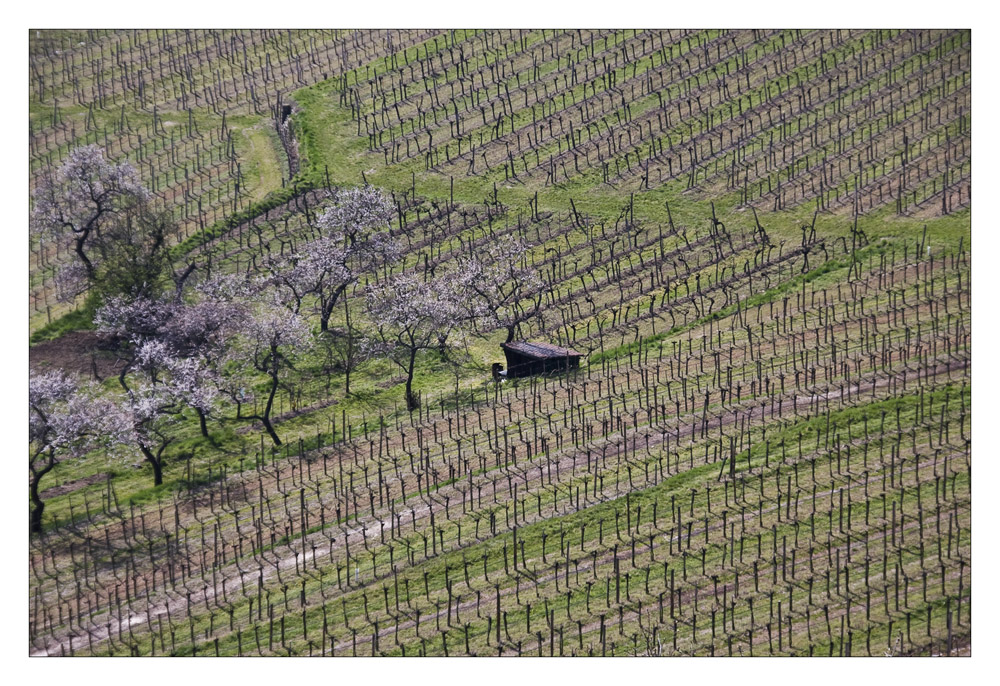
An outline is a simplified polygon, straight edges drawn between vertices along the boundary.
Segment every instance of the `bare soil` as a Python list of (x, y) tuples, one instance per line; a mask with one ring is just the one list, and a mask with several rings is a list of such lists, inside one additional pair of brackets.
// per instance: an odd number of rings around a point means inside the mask
[(62, 484), (48, 488), (41, 492), (40, 497), (44, 500), (54, 497), (77, 491), (87, 486), (104, 481), (108, 478), (108, 472), (99, 472), (86, 477), (66, 482)]
[(33, 370), (42, 372), (56, 369), (100, 380), (117, 375), (123, 363), (116, 355), (110, 342), (95, 332), (91, 331), (75, 331), (64, 335), (55, 340), (40, 343), (29, 348), (29, 365)]

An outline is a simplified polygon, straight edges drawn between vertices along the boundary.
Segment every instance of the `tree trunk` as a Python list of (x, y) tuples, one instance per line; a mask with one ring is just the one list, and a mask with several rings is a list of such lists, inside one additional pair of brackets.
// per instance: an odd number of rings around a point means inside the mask
[(34, 506), (30, 514), (30, 533), (42, 533), (42, 518), (45, 504), (40, 499), (36, 501), (33, 497), (33, 502)]
[(150, 449), (143, 445), (140, 445), (139, 447), (147, 462), (151, 464), (154, 474), (154, 486), (160, 486), (163, 482), (163, 467), (162, 460), (155, 456)]
[(262, 419), (265, 429), (275, 445), (278, 446), (282, 445), (282, 443), (278, 435), (277, 435), (269, 418), (266, 414)]
[(33, 506), (30, 515), (30, 533), (41, 533), (42, 529), (42, 521), (45, 504), (40, 497), (39, 489), (40, 481), (45, 474), (52, 470), (55, 465), (55, 460), (54, 455), (50, 454), (47, 463), (40, 470), (35, 471), (33, 464), (29, 465), (32, 475), (30, 483), (30, 493), (31, 501)]
[(93, 281), (95, 275), (95, 271), (92, 263), (85, 253), (83, 247), (89, 235), (89, 230), (82, 233), (76, 240), (75, 245), (75, 252), (84, 264), (87, 275), (88, 281)]
[(407, 371), (407, 377), (405, 389), (405, 395), (407, 406), (407, 410), (411, 413), (419, 407), (419, 403), (412, 391), (412, 384), (414, 373), (415, 365), (416, 349), (411, 349)]
[(132, 366), (132, 362), (127, 362), (123, 367), (118, 376), (119, 383), (125, 392), (129, 393), (130, 389), (126, 380), (127, 375)]
[(267, 402), (261, 419), (267, 432), (276, 446), (280, 446), (282, 443), (275, 431), (270, 420), (270, 414), (273, 406), (273, 402), (278, 386), (277, 368), (276, 363), (271, 374), (272, 383)]
[(199, 408), (195, 408), (198, 416), (200, 427), (201, 435), (206, 438), (209, 438), (209, 433), (207, 427), (206, 418), (204, 412)]
[(515, 324), (507, 327), (507, 334), (506, 343), (511, 343), (515, 336), (517, 325)]
[(351, 326), (350, 313), (346, 296), (343, 300), (344, 304), (345, 322), (347, 341), (347, 353), (345, 357), (345, 396), (350, 396), (350, 377), (354, 361), (354, 334)]
[(30, 486), (32, 506), (33, 505), (30, 515), (30, 533), (41, 533), (42, 529), (42, 520), (45, 503), (40, 499), (38, 486), (40, 477), (32, 478)]
[[(329, 328), (329, 321), (332, 315), (333, 310), (339, 299), (346, 289), (346, 284), (339, 287), (332, 293), (330, 298), (326, 303), (321, 306), (320, 315), (320, 328), (321, 332), (327, 332)], [(346, 308), (346, 298), (345, 300), (345, 310)]]

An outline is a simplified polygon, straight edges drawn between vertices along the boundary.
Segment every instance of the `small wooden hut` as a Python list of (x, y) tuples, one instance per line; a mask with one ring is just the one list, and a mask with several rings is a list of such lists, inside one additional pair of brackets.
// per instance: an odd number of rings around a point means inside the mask
[(507, 362), (507, 378), (513, 378), (561, 371), (578, 368), (582, 353), (569, 349), (545, 343), (524, 342), (501, 343)]

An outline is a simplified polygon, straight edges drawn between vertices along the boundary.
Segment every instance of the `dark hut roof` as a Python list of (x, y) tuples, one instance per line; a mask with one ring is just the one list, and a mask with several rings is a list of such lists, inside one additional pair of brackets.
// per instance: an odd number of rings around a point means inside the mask
[(502, 343), (501, 346), (504, 350), (512, 351), (520, 354), (539, 359), (552, 359), (568, 357), (582, 357), (583, 354), (574, 350), (553, 345), (547, 343), (523, 342)]

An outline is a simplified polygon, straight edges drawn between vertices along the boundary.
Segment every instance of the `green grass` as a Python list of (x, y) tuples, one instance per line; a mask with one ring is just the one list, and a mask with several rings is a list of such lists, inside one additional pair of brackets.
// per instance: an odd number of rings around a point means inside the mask
[(29, 343), (34, 344), (57, 339), (66, 334), (75, 331), (94, 329), (93, 318), (93, 311), (86, 308), (81, 308), (68, 312), (30, 334)]
[(268, 126), (269, 120), (253, 127), (240, 130), (240, 134), (243, 144), (237, 147), (239, 157), (243, 160), (242, 172), (252, 180), (250, 202), (257, 203), (263, 201), (268, 194), (280, 188), (284, 174), (283, 169), (287, 169), (287, 161), (276, 134)]

